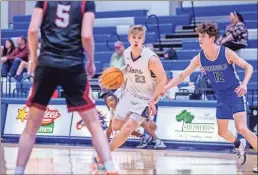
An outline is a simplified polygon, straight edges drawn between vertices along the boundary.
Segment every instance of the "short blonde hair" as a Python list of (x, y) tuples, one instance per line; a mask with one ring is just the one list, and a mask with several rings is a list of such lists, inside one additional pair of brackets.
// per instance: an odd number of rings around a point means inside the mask
[(134, 35), (140, 33), (144, 34), (142, 35), (145, 36), (147, 30), (145, 26), (141, 25), (133, 25), (129, 28), (129, 31), (128, 35), (131, 36), (129, 35)]

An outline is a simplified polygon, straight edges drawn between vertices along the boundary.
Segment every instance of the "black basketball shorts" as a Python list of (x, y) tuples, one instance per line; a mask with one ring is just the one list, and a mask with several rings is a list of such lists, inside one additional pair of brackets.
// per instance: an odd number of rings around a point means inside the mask
[(29, 107), (35, 107), (40, 109), (45, 110), (54, 92), (58, 86), (61, 86), (63, 89), (68, 109), (68, 112), (79, 111), (83, 111), (91, 109), (95, 107), (95, 104), (89, 82), (88, 82), (84, 66), (80, 65), (78, 66), (74, 66), (66, 69), (53, 67), (44, 67), (38, 66), (35, 71), (35, 74), (31, 92), (26, 105)]

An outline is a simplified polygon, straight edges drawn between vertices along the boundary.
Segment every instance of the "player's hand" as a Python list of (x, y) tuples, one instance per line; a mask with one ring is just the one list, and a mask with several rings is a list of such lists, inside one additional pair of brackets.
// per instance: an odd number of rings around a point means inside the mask
[(242, 83), (242, 84), (239, 85), (235, 90), (235, 91), (238, 96), (239, 97), (244, 96), (247, 92), (247, 85)]
[(149, 110), (150, 114), (151, 116), (152, 114), (152, 116), (156, 114), (156, 109), (155, 102), (151, 100), (150, 102), (149, 100), (149, 105), (148, 105), (150, 112)]
[(37, 61), (35, 61), (29, 60), (28, 65), (28, 74), (33, 76), (36, 68), (37, 66)]
[(87, 76), (89, 80), (93, 78), (95, 74), (96, 68), (94, 62), (87, 62), (86, 68)]
[(99, 76), (98, 79), (98, 83), (101, 89), (104, 89), (105, 87), (102, 83), (102, 76)]
[(165, 86), (163, 90), (160, 95), (160, 96), (164, 96), (167, 92), (168, 88), (167, 90), (167, 86)]

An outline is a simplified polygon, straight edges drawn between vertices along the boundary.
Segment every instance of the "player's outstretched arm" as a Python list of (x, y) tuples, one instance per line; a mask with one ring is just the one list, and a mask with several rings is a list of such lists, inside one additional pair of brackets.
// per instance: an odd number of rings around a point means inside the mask
[(28, 43), (30, 58), (30, 63), (33, 65), (29, 65), (30, 68), (29, 73), (33, 73), (38, 60), (37, 55), (38, 36), (39, 29), (41, 25), (43, 18), (43, 9), (38, 7), (37, 7), (33, 10), (28, 32)]
[(200, 60), (198, 55), (194, 57), (191, 61), (187, 68), (176, 77), (171, 80), (165, 87), (165, 91), (167, 91), (169, 89), (178, 85), (187, 77), (193, 72), (196, 71), (194, 70), (200, 66)]
[(237, 53), (227, 48), (226, 49), (226, 56), (229, 62), (233, 63), (237, 65), (245, 70), (245, 76), (243, 81), (242, 84), (246, 84), (247, 85), (251, 77), (253, 72), (253, 68), (252, 65), (251, 65), (246, 61), (242, 58), (237, 55)]
[(226, 48), (226, 57), (228, 61), (228, 62), (233, 63), (237, 65), (245, 70), (245, 76), (243, 82), (241, 84), (235, 91), (238, 95), (238, 96), (242, 96), (246, 94), (247, 90), (247, 85), (252, 75), (253, 71), (253, 67), (242, 58), (239, 57), (235, 52), (230, 49)]
[(167, 79), (165, 71), (162, 64), (160, 60), (157, 56), (152, 56), (150, 59), (149, 64), (149, 68), (155, 75), (157, 79), (158, 84), (157, 85), (153, 95), (151, 99), (151, 100), (154, 104), (155, 102), (159, 97), (161, 93), (162, 93), (165, 86), (167, 82)]

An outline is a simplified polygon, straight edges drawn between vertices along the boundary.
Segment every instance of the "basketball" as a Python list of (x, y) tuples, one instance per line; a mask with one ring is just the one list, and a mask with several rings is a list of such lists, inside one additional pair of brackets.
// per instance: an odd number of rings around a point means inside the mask
[(106, 88), (111, 89), (116, 89), (121, 88), (119, 87), (123, 84), (124, 80), (124, 76), (121, 70), (117, 68), (113, 67), (108, 67), (110, 68), (105, 69), (102, 74), (101, 81), (102, 79), (102, 83)]

